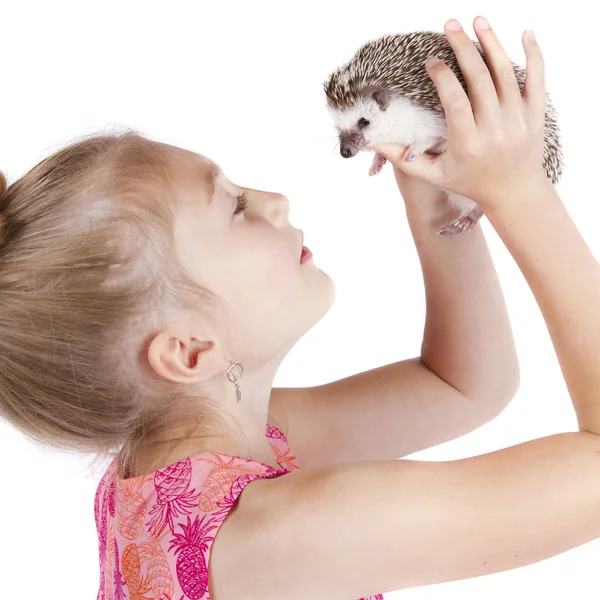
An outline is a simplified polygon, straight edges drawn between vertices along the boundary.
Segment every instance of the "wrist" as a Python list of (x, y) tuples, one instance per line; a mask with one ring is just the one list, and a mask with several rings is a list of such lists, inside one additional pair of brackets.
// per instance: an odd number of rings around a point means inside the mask
[(405, 194), (402, 196), (404, 201), (407, 218), (412, 223), (421, 222), (428, 223), (433, 227), (448, 221), (452, 220), (458, 216), (458, 212), (456, 208), (449, 203), (447, 193), (438, 189), (433, 190), (423, 190), (422, 193), (415, 193)]
[(408, 223), (414, 238), (425, 236), (426, 238), (435, 237), (443, 238), (445, 244), (445, 237), (435, 235), (439, 230), (460, 216), (460, 210), (451, 205), (447, 198), (447, 194), (443, 193), (433, 202), (423, 202), (416, 198), (412, 201), (405, 202), (405, 210)]
[(556, 194), (554, 186), (544, 173), (540, 175), (535, 175), (528, 179), (519, 181), (518, 183), (509, 183), (500, 189), (491, 189), (480, 197), (479, 203), (486, 216), (492, 213), (517, 210), (527, 204), (537, 201), (546, 197), (550, 194)]
[(446, 193), (440, 189), (429, 183), (407, 175), (398, 169), (394, 167), (394, 172), (396, 183), (407, 209), (411, 209), (413, 206), (421, 210), (432, 210), (437, 212), (445, 210), (448, 205)]

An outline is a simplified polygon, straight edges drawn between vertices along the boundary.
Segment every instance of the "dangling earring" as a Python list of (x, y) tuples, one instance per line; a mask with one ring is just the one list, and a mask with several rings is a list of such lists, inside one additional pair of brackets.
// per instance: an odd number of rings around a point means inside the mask
[(237, 382), (241, 377), (243, 373), (243, 367), (241, 363), (234, 362), (230, 359), (228, 359), (231, 365), (227, 372), (227, 376), (228, 380), (235, 384), (236, 390), (236, 402), (239, 403), (241, 399), (241, 392), (239, 386)]

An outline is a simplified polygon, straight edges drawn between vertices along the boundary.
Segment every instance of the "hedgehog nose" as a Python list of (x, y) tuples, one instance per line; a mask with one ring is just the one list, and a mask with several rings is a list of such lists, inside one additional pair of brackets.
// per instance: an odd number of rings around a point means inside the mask
[(347, 158), (351, 157), (352, 153), (350, 148), (348, 147), (342, 147), (340, 150), (340, 151), (342, 157)]

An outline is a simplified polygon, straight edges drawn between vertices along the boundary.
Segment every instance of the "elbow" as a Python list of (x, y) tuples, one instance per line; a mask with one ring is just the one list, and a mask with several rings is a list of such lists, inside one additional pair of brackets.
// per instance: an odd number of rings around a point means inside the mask
[(500, 368), (497, 369), (499, 374), (498, 378), (497, 391), (499, 409), (499, 413), (505, 409), (515, 397), (520, 387), (521, 379), (520, 367), (518, 357), (513, 347), (513, 352), (509, 354), (509, 357)]
[(520, 386), (520, 376), (518, 373), (507, 381), (503, 387), (496, 392), (496, 398), (491, 401), (494, 408), (494, 416), (497, 416), (504, 411), (516, 396)]
[(498, 394), (499, 397), (498, 402), (500, 405), (500, 412), (502, 412), (515, 397), (520, 387), (521, 381), (521, 377), (519, 363), (516, 355), (510, 365), (503, 369), (503, 375), (504, 383), (500, 388)]
[(516, 366), (497, 372), (496, 376), (488, 378), (486, 382), (482, 382), (476, 389), (472, 389), (466, 396), (479, 403), (483, 403), (489, 408), (490, 420), (496, 417), (505, 410), (516, 396), (521, 384), (520, 371), (517, 363)]

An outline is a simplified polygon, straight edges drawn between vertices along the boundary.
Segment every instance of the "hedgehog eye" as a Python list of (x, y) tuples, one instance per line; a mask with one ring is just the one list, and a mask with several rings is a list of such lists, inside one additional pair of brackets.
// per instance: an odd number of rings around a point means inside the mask
[(366, 127), (369, 125), (369, 121), (368, 120), (364, 118), (360, 118), (358, 121), (358, 125), (361, 129)]

